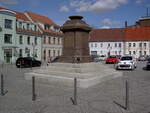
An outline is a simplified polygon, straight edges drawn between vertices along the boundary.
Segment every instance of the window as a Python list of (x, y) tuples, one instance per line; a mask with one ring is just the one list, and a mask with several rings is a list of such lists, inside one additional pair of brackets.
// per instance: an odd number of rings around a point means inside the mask
[(142, 51), (139, 51), (140, 57), (142, 55)]
[(55, 56), (55, 50), (53, 50), (53, 56)]
[(37, 30), (37, 26), (35, 24), (34, 29), (36, 32)]
[(34, 52), (34, 57), (38, 57), (37, 53), (38, 51), (36, 48)]
[(12, 29), (12, 20), (6, 19), (5, 20), (5, 28), (10, 29)]
[(146, 55), (146, 51), (144, 51), (144, 55)]
[(131, 55), (131, 51), (129, 51), (130, 56)]
[(19, 40), (19, 44), (23, 44), (23, 38), (20, 34)]
[(29, 30), (29, 24), (27, 24), (27, 30)]
[(49, 44), (51, 44), (51, 37), (49, 37)]
[(30, 37), (28, 37), (27, 40), (27, 44), (30, 45)]
[(53, 44), (55, 44), (56, 39), (54, 37), (53, 40)]
[(59, 57), (60, 55), (60, 51), (58, 49), (57, 53)]
[(34, 42), (36, 46), (37, 44), (37, 37), (35, 37)]
[(123, 46), (121, 45), (123, 44), (119, 43), (119, 47)]
[(116, 56), (117, 55), (117, 51), (115, 51)]
[(11, 45), (12, 41), (12, 35), (10, 34), (5, 34), (4, 37), (4, 43), (10, 43)]
[(19, 22), (19, 28), (22, 28), (22, 22)]
[(110, 43), (108, 43), (108, 47), (110, 47)]
[(136, 53), (134, 50), (133, 52), (134, 56)]
[(129, 43), (129, 47), (131, 47), (131, 43)]
[(146, 47), (146, 43), (144, 43), (144, 47)]
[(22, 57), (22, 49), (19, 49), (19, 57)]
[(30, 49), (28, 49), (27, 57), (30, 57)]
[(44, 62), (46, 59), (46, 50), (44, 50)]
[(103, 43), (101, 43), (101, 47), (103, 47)]
[(97, 44), (95, 42), (95, 47), (97, 47)]
[(49, 50), (49, 57), (51, 57), (51, 50)]
[(46, 44), (46, 36), (44, 36), (44, 42), (42, 43)]
[(60, 44), (60, 38), (58, 38), (58, 44)]
[(117, 47), (117, 43), (115, 43), (115, 47)]
[(139, 47), (142, 47), (142, 43), (139, 43)]
[(91, 47), (93, 47), (93, 44), (91, 44)]
[(137, 46), (135, 45), (137, 44), (133, 43), (133, 47)]

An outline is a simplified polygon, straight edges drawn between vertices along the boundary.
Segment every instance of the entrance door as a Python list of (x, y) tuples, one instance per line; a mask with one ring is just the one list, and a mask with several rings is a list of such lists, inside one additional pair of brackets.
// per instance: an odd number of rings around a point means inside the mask
[(4, 52), (4, 59), (6, 63), (11, 63), (12, 59), (12, 49), (5, 49)]

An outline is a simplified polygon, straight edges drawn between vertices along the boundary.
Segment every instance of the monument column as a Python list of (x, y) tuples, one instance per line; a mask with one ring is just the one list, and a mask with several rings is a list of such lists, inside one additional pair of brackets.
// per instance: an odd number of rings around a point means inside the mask
[(81, 63), (90, 62), (91, 60), (91, 58), (89, 54), (89, 32), (91, 31), (91, 27), (82, 20), (83, 17), (81, 16), (69, 16), (70, 20), (67, 20), (63, 25), (61, 28), (61, 29), (64, 34), (63, 47), (63, 51), (62, 55), (60, 59), (61, 62), (74, 63)]

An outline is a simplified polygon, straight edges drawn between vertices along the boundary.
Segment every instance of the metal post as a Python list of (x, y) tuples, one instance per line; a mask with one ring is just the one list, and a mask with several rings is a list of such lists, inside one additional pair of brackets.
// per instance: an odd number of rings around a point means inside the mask
[(1, 95), (4, 96), (4, 83), (3, 74), (1, 74)]
[(35, 77), (33, 75), (32, 80), (32, 101), (35, 101), (36, 100), (35, 87)]
[(126, 110), (129, 110), (129, 85), (127, 79), (126, 81), (126, 101), (125, 106), (126, 104)]
[(73, 104), (73, 105), (77, 105), (77, 78), (74, 78), (74, 98), (70, 97), (72, 98), (70, 98)]
[(77, 105), (77, 78), (74, 78), (74, 105)]

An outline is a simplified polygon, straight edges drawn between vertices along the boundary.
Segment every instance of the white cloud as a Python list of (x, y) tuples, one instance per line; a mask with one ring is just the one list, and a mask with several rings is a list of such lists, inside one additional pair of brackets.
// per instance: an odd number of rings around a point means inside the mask
[(101, 28), (105, 29), (109, 29), (111, 27), (109, 26), (102, 26)]
[(119, 5), (127, 3), (127, 0), (75, 0), (70, 3), (70, 7), (72, 7), (76, 8), (76, 12), (84, 12), (93, 11), (98, 13), (102, 13), (107, 11), (112, 10), (118, 7)]
[(115, 25), (119, 25), (121, 23), (119, 21), (115, 21), (108, 18), (106, 18), (102, 20), (101, 23), (103, 26), (110, 26)]
[(60, 9), (61, 12), (68, 12), (69, 10), (70, 9), (66, 6), (62, 6)]
[(2, 4), (6, 4), (13, 5), (18, 4), (18, 1), (16, 0), (0, 0), (1, 5)]

